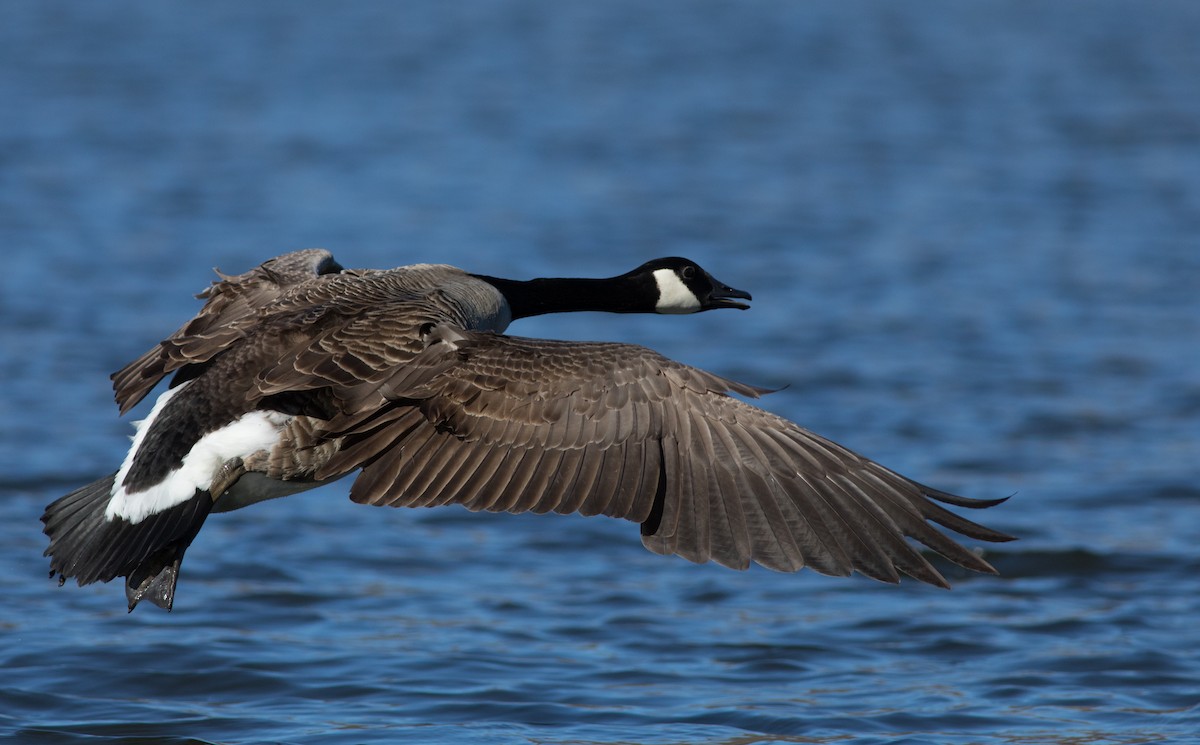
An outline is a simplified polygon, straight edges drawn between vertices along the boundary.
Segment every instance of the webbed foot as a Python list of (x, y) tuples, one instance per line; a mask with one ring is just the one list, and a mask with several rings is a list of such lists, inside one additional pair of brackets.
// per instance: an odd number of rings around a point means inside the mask
[(180, 567), (185, 548), (169, 546), (154, 554), (127, 575), (125, 589), (128, 602), (128, 609), (131, 613), (138, 603), (144, 599), (163, 609), (171, 611)]

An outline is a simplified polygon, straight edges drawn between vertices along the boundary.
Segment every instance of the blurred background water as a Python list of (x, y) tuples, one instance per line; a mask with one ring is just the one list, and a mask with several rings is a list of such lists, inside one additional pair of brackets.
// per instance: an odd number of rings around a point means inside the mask
[[(0, 591), (0, 737), (23, 743), (755, 743), (1139, 743), (1192, 741), (1200, 724), (1200, 375), (1200, 4), (1179, 2), (615, 2), (81, 3), (8, 2), (0, 32), (0, 374)], [(577, 316), (526, 320), (515, 334), (629, 340), (745, 382), (786, 387), (763, 405), (922, 481), (974, 497), (1016, 496), (985, 519), (1023, 540), (985, 550), (1002, 578), (951, 575), (955, 590), (693, 565), (644, 552), (633, 525), (607, 520), (366, 509), (347, 501), (347, 482), (211, 520), (189, 553), (173, 614), (146, 608), (127, 616), (120, 586), (56, 587), (47, 574), (38, 518), (46, 502), (117, 467), (131, 428), (112, 404), (107, 376), (190, 317), (214, 266), (237, 273), (283, 251), (328, 246), (345, 266), (381, 267), (436, 260), (499, 276), (613, 275), (659, 255), (687, 255), (756, 298), (752, 311), (680, 318)]]

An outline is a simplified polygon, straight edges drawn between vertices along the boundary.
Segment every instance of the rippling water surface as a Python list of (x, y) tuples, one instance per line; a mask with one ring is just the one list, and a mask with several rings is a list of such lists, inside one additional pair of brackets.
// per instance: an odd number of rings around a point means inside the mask
[[(0, 557), (0, 736), (21, 743), (754, 743), (1122, 743), (1189, 742), (1200, 728), (1200, 95), (1200, 10), (1194, 3), (766, 2), (203, 4), (16, 2), (0, 28), (0, 344)], [(694, 565), (644, 552), (634, 525), (605, 520), (369, 509), (350, 504), (345, 483), (212, 519), (189, 553), (173, 614), (145, 607), (127, 616), (120, 586), (58, 587), (48, 579), (38, 518), (45, 503), (117, 466), (131, 430), (111, 403), (107, 376), (189, 317), (214, 265), (240, 272), (279, 252), (322, 244), (352, 267), (442, 260), (498, 276), (613, 275), (656, 255), (686, 254), (756, 298), (752, 311), (680, 318), (579, 316), (527, 320), (517, 334), (632, 340), (731, 377), (784, 388), (764, 405), (925, 482), (977, 497), (1016, 495), (985, 518), (1023, 540), (985, 549), (1002, 578), (952, 575), (954, 590)]]

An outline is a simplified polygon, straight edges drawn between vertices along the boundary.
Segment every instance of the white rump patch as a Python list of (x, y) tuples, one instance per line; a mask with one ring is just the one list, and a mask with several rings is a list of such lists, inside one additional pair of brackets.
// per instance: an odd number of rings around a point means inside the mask
[(262, 411), (251, 412), (218, 430), (206, 434), (196, 442), (177, 468), (169, 472), (162, 481), (142, 491), (127, 492), (123, 484), (146, 435), (167, 403), (189, 384), (185, 383), (161, 394), (147, 418), (135, 424), (136, 430), (131, 448), (114, 481), (114, 491), (106, 510), (107, 521), (119, 517), (136, 524), (150, 515), (157, 514), (194, 498), (196, 490), (207, 490), (220, 467), (228, 460), (235, 457), (247, 457), (256, 452), (273, 447), (277, 443), (280, 431), (292, 417), (278, 412)]
[(701, 304), (694, 292), (688, 288), (674, 271), (670, 269), (657, 269), (653, 273), (659, 293), (659, 298), (655, 307), (656, 313), (669, 314), (681, 314), (699, 312)]

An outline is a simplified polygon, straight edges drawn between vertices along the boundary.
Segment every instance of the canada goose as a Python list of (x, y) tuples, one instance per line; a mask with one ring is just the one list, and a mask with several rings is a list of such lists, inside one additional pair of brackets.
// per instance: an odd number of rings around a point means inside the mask
[(503, 280), (442, 265), (417, 265), (388, 270), (345, 270), (323, 249), (309, 249), (279, 256), (242, 275), (223, 275), (199, 296), (206, 305), (180, 330), (113, 375), (115, 397), (123, 415), (171, 372), (175, 377), (137, 429), (120, 470), (52, 502), (41, 517), (50, 540), (51, 575), (85, 584), (124, 576), (130, 611), (144, 598), (170, 611), (183, 554), (209, 515), (324, 484), (361, 469), (349, 492), (354, 502), (393, 506), (462, 505), (471, 510), (603, 514), (640, 523), (643, 544), (653, 552), (743, 569), (753, 561), (775, 570), (794, 571), (806, 566), (829, 575), (861, 574), (895, 584), (903, 573), (936, 586), (950, 585), (905, 537), (911, 537), (964, 568), (994, 574), (994, 567), (928, 524), (990, 542), (1012, 537), (964, 519), (935, 503), (979, 509), (1004, 501), (961, 498), (918, 484), (809, 431), (727, 394), (756, 398), (768, 391), (722, 378), (633, 345), (539, 340), (502, 335), (511, 320), (552, 312), (581, 311), (688, 313), (723, 308), (746, 309), (750, 295), (720, 283), (691, 260), (660, 258), (614, 278)]

